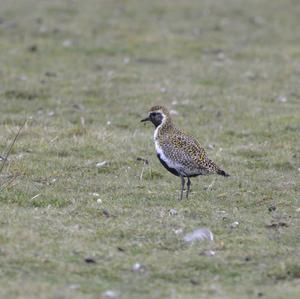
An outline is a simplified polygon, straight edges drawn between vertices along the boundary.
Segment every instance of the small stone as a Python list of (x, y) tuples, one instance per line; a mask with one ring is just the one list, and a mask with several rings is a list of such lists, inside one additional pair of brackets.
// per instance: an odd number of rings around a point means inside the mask
[(103, 291), (102, 295), (107, 298), (117, 298), (119, 297), (119, 293), (115, 291), (111, 290), (108, 290), (104, 292)]
[(184, 236), (184, 241), (188, 243), (190, 243), (194, 241), (198, 241), (207, 240), (212, 241), (213, 239), (213, 233), (207, 228), (200, 228)]
[(68, 39), (66, 40), (64, 40), (62, 44), (64, 47), (69, 47), (73, 45), (73, 41)]
[(110, 78), (112, 78), (114, 76), (115, 72), (113, 70), (109, 70), (107, 73), (107, 77)]
[(28, 79), (28, 77), (24, 75), (21, 76), (17, 78), (21, 81), (27, 81)]
[(99, 204), (103, 203), (102, 202), (102, 201), (99, 197), (96, 202)]
[(287, 97), (282, 95), (281, 95), (277, 97), (277, 101), (282, 103), (286, 103), (287, 101)]
[(96, 263), (95, 259), (94, 259), (91, 257), (87, 257), (83, 260), (87, 263), (90, 264), (95, 264)]
[(173, 215), (177, 215), (178, 213), (176, 209), (173, 208), (169, 210), (169, 214), (173, 216)]
[(200, 283), (200, 281), (199, 280), (195, 278), (191, 278), (190, 281), (191, 284), (194, 285), (199, 285)]
[(69, 288), (73, 290), (79, 289), (80, 287), (80, 285), (78, 284), (73, 284), (69, 285)]
[(262, 297), (264, 294), (261, 292), (260, 291), (257, 295), (258, 297)]
[(83, 105), (75, 103), (72, 105), (72, 109), (73, 108), (77, 110), (83, 110), (84, 109)]
[(274, 205), (272, 205), (268, 207), (268, 211), (271, 212), (275, 211), (277, 207)]
[(104, 216), (106, 216), (108, 218), (111, 216), (109, 211), (107, 209), (103, 209), (103, 211), (102, 211)]
[(42, 26), (39, 28), (39, 32), (42, 33), (47, 33), (48, 32), (48, 28), (46, 26)]
[(179, 229), (173, 229), (173, 232), (177, 235), (181, 234), (183, 231), (181, 228)]
[(253, 24), (258, 25), (264, 25), (265, 21), (265, 19), (263, 17), (259, 16), (253, 16), (255, 17), (251, 18), (251, 22), (252, 20)]
[(41, 17), (37, 17), (35, 20), (36, 23), (38, 24), (42, 24), (43, 23), (43, 19)]
[(160, 90), (161, 93), (166, 93), (167, 89), (165, 87), (161, 87)]
[(128, 64), (130, 62), (130, 58), (129, 57), (125, 57), (123, 60), (124, 65), (125, 64)]
[(28, 50), (31, 52), (36, 52), (38, 49), (37, 45), (32, 45), (28, 47)]
[(81, 230), (81, 228), (82, 228), (80, 224), (74, 224), (76, 225), (72, 226), (72, 230), (73, 229), (77, 231)]
[(51, 117), (55, 115), (55, 112), (54, 111), (50, 111), (49, 113), (48, 111), (48, 116)]
[(212, 250), (205, 250), (207, 251), (203, 251), (200, 255), (209, 256), (211, 257), (216, 255), (216, 252)]
[(145, 272), (146, 268), (145, 266), (139, 263), (135, 263), (134, 265), (133, 263), (132, 269), (131, 267), (132, 272)]
[(45, 74), (45, 76), (50, 77), (56, 77), (57, 76), (56, 73), (50, 71), (46, 71)]
[(296, 211), (297, 212), (299, 213), (300, 212), (300, 208), (297, 208)]
[(237, 228), (239, 224), (239, 223), (240, 222), (236, 221), (230, 224), (230, 228)]
[(220, 61), (223, 61), (226, 57), (224, 53), (223, 52), (219, 52), (217, 55), (217, 59)]
[(104, 161), (96, 163), (96, 167), (99, 168), (100, 168), (104, 167), (107, 163), (107, 161)]

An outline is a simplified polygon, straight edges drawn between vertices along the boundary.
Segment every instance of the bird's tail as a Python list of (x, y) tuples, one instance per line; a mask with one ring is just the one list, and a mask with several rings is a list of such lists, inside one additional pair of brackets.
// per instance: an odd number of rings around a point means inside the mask
[(230, 175), (223, 170), (222, 169), (218, 169), (217, 171), (217, 175), (218, 174), (225, 177), (229, 177)]

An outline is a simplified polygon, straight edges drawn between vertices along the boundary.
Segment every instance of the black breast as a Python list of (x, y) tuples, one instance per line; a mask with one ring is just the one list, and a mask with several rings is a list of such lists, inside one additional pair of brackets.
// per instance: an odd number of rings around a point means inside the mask
[(176, 169), (174, 168), (170, 168), (167, 164), (162, 158), (161, 160), (160, 154), (157, 154), (157, 156), (161, 163), (168, 171), (177, 176), (179, 176), (179, 175)]

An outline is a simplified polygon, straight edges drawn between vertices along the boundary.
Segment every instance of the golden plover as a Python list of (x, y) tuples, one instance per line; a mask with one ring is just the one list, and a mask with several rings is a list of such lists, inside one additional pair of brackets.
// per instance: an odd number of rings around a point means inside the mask
[(180, 201), (183, 197), (183, 192), (185, 184), (185, 178), (187, 178), (187, 187), (186, 198), (188, 198), (191, 184), (190, 178), (201, 175), (218, 174), (226, 177), (230, 176), (225, 171), (221, 169), (211, 160), (207, 156), (205, 151), (194, 137), (188, 135), (177, 129), (173, 124), (169, 111), (164, 106), (155, 106), (151, 108), (147, 117), (141, 120), (143, 122), (150, 121), (155, 125), (154, 137), (155, 147), (158, 158), (164, 167), (173, 174), (181, 178), (181, 190)]

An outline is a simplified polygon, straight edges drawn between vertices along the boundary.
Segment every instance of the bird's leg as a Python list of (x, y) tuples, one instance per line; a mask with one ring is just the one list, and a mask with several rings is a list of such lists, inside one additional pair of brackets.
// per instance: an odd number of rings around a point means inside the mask
[(181, 174), (180, 176), (181, 180), (181, 193), (180, 200), (184, 199), (183, 198), (183, 193), (185, 182), (184, 178)]
[(188, 196), (190, 191), (191, 182), (189, 177), (187, 177), (188, 181), (187, 182), (187, 188), (186, 197), (188, 200)]

